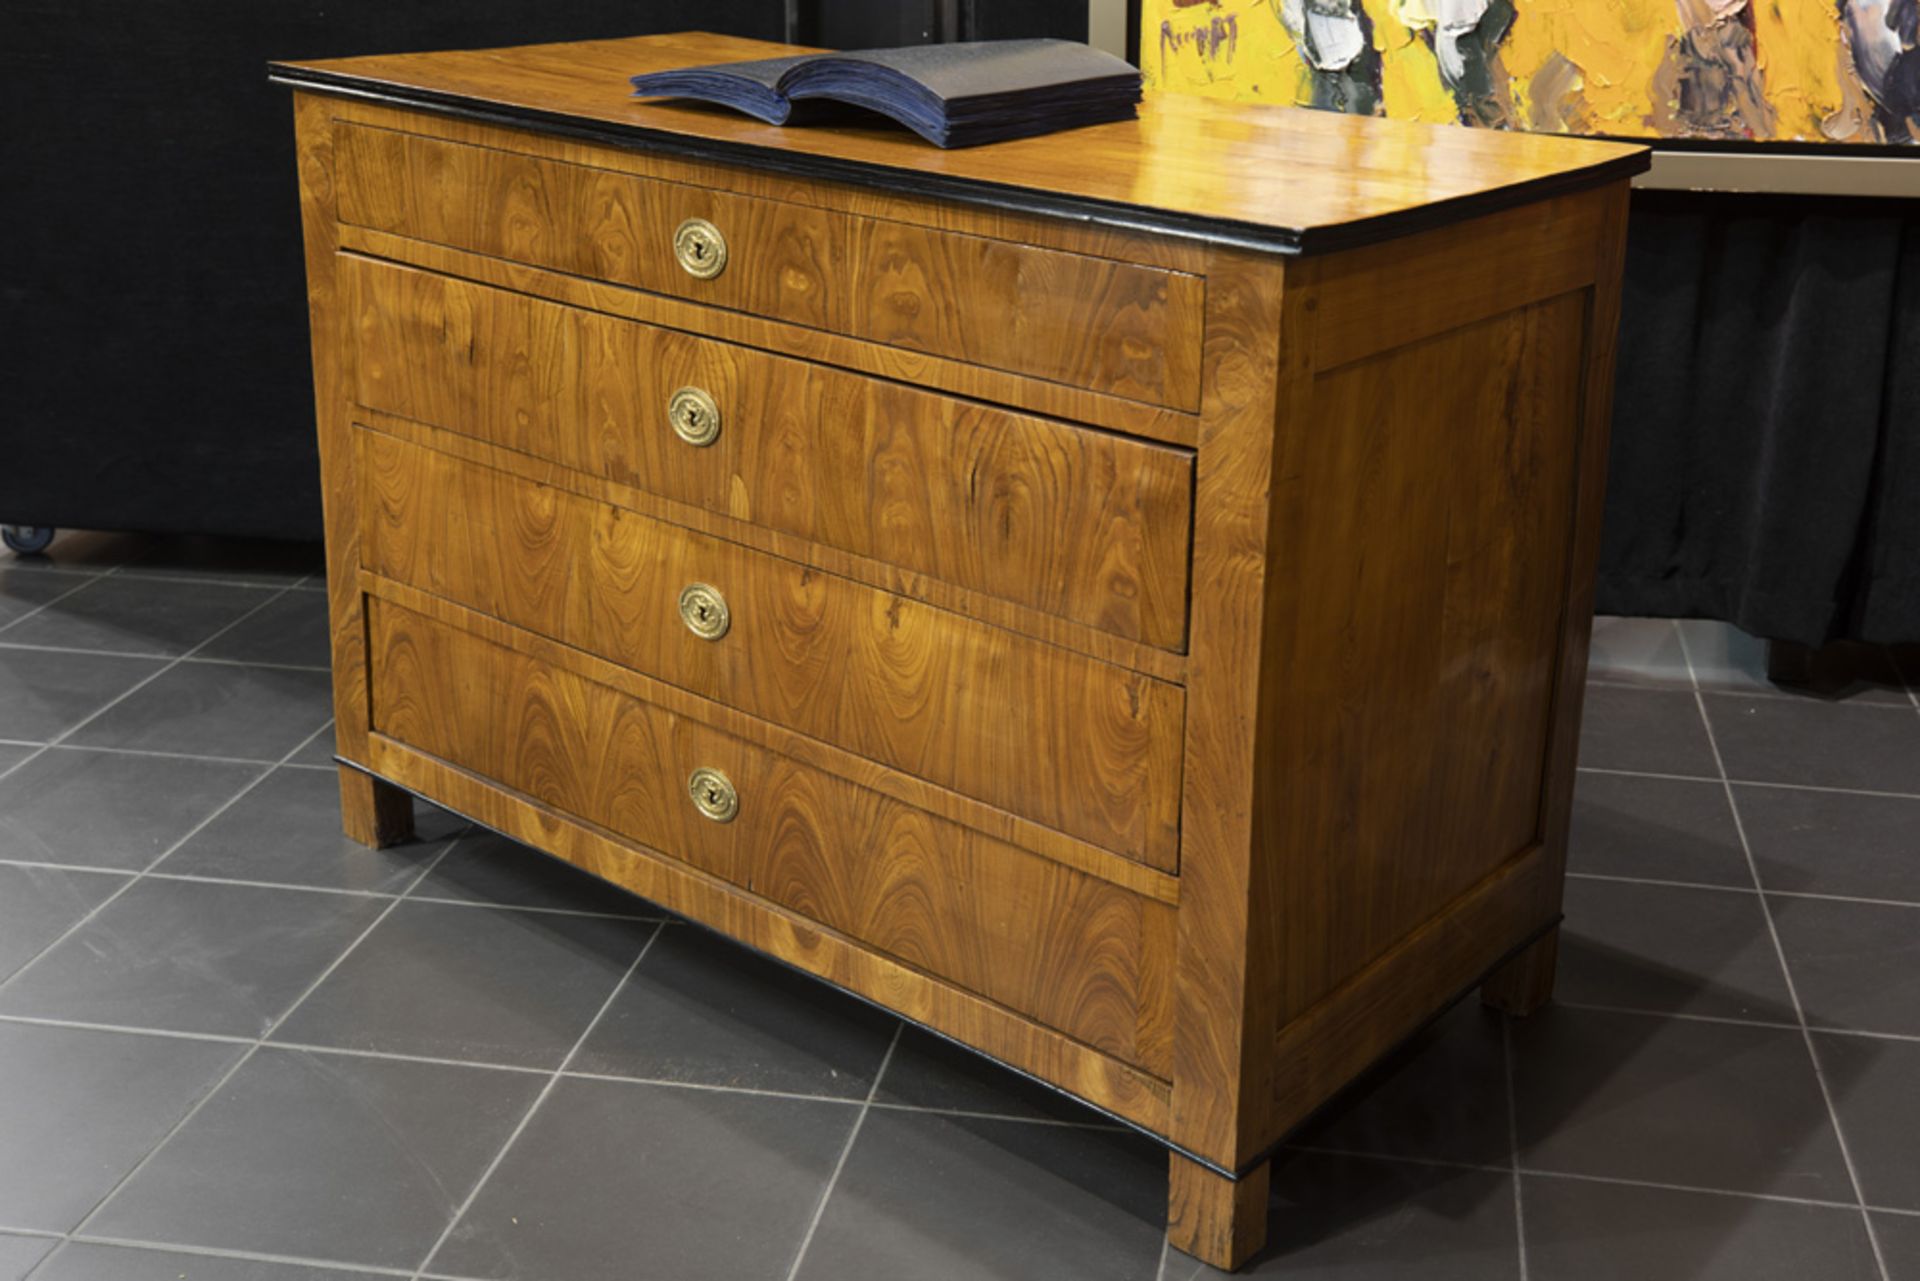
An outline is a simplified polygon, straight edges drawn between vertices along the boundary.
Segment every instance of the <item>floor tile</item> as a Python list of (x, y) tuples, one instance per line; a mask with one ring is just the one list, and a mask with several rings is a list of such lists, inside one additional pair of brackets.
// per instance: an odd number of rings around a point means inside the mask
[(876, 1110), (868, 1114), (825, 1209), (798, 1276), (804, 1281), (976, 1281), (1030, 1278), (1034, 1281), (1154, 1281), (1165, 1235), (1166, 1157), (1158, 1146), (1129, 1132), (1037, 1125), (1020, 1121)]
[(1748, 887), (1753, 883), (1723, 783), (1715, 782), (1585, 773), (1577, 774), (1569, 851), (1569, 870), (1577, 872)]
[[(1506, 1174), (1365, 1158), (1291, 1154), (1274, 1167), (1268, 1246), (1237, 1277), (1269, 1277), (1300, 1281), (1507, 1281), (1520, 1275), (1511, 1177)], [(1217, 1281), (1228, 1275), (1204, 1265), (1192, 1275)]]
[(196, 656), (238, 661), (320, 666), (328, 666), (331, 658), (327, 597), (323, 592), (289, 592), (269, 601), (265, 606), (207, 644)]
[(320, 570), (323, 564), (323, 549), (316, 543), (191, 536), (154, 536), (146, 538), (127, 560), (120, 572), (128, 575), (200, 578), (283, 587)]
[(1480, 1164), (1505, 1164), (1510, 1157), (1503, 1019), (1473, 999), (1460, 1002), (1429, 1029), (1349, 1088), (1293, 1139), (1297, 1144), (1355, 1152)]
[(850, 1105), (621, 1082), (563, 1079), (548, 1096), (430, 1265), (433, 1272), (524, 1281), (724, 1281), (784, 1277), (859, 1109)]
[(1920, 1212), (1920, 1042), (1817, 1033), (1814, 1042), (1867, 1204)]
[(0, 1154), (0, 1222), (14, 1227), (64, 1232), (71, 1229), (159, 1142), (244, 1051), (242, 1046), (226, 1043), (0, 1022)]
[(259, 760), (279, 760), (319, 729), (331, 716), (330, 678), (327, 673), (211, 664), (180, 664), (85, 726), (72, 740), (75, 744), (218, 755)]
[(1596, 680), (1675, 685), (1691, 688), (1692, 680), (1686, 658), (1673, 620), (1603, 616), (1594, 618), (1589, 654), (1589, 676)]
[(492, 832), (476, 831), (472, 838), (465, 840), (416, 887), (412, 895), (467, 903), (605, 913), (659, 919), (665, 914), (655, 905), (563, 861)]
[(336, 739), (333, 732), (329, 731), (313, 737), (289, 759), (289, 763), (310, 766), (331, 766), (335, 764)]
[(152, 659), (0, 648), (0, 723), (5, 737), (44, 742), (69, 730), (162, 668), (165, 661)]
[(222, 1035), (257, 1036), (264, 1032), (358, 936), (390, 900), (292, 890), (178, 881), (144, 880), (132, 886), (62, 942), (0, 986), (0, 1014)]
[(0, 1281), (23, 1281), (36, 1264), (59, 1243), (57, 1238), (39, 1237), (16, 1234), (0, 1233)]
[(677, 924), (662, 931), (572, 1063), (573, 1070), (741, 1088), (865, 1099), (892, 1038), (896, 1020), (890, 1015), (708, 931)]
[(0, 865), (0, 983), (11, 975), (128, 881), (120, 875), (53, 868)]
[(977, 1053), (915, 1026), (904, 1027), (876, 1095), (876, 1101), (913, 1107), (1031, 1119), (1047, 1119), (1102, 1125), (1107, 1118), (1061, 1091), (1021, 1075)]
[(61, 1249), (34, 1276), (32, 1281), (365, 1281), (370, 1274), (307, 1265), (120, 1246), (72, 1242)]
[(276, 1031), (276, 1040), (527, 1067), (558, 1068), (657, 926), (648, 923), (403, 901)]
[(1783, 950), (1809, 1025), (1920, 1036), (1920, 907), (1775, 897), (1770, 902)]
[(1882, 648), (1839, 641), (1816, 650), (1809, 684), (1776, 684), (1767, 678), (1768, 642), (1746, 634), (1727, 624), (1702, 620), (1684, 620), (1680, 624), (1701, 688), (1740, 691), (1810, 693), (1825, 699), (1899, 704), (1907, 701), (1905, 691), (1889, 654)]
[(1693, 692), (1686, 690), (1591, 685), (1586, 689), (1578, 764), (1591, 768), (1620, 769), (1643, 772), (1718, 777), (1712, 750)]
[(15, 643), (165, 657), (181, 656), (272, 598), (270, 589), (221, 584), (162, 581), (109, 574), (8, 628), (1, 640)]
[(536, 1096), (544, 1081), (536, 1074), (282, 1050), (260, 1049), (88, 1223), (89, 1235), (388, 1267), (414, 1267), (421, 1261)]
[(1820, 1199), (1852, 1199), (1851, 1186), (1803, 1038), (1799, 1031), (1550, 1007), (1513, 1025), (1516, 1105), (1523, 1166), (1534, 1169)]
[(1889, 1281), (1920, 1281), (1920, 1217), (1885, 1214), (1874, 1214), (1872, 1219), (1887, 1267)]
[[(85, 575), (23, 569), (9, 563), (0, 563), (0, 629), (4, 629), (45, 604), (86, 585), (91, 580)], [(0, 635), (0, 641), (11, 640), (10, 636)]]
[(1793, 1023), (1796, 1017), (1760, 896), (1749, 892), (1570, 878), (1566, 885), (1563, 926), (1555, 998), (1571, 1003)]
[(1564, 1179), (1531, 1177), (1524, 1180), (1524, 1209), (1531, 1281), (1813, 1281), (1877, 1281), (1879, 1274), (1863, 1219), (1857, 1210)]
[(1910, 708), (1828, 703), (1812, 698), (1757, 698), (1726, 694), (1710, 694), (1703, 696), (1729, 779), (1920, 794), (1920, 718)]
[(1763, 883), (1770, 889), (1920, 902), (1920, 798), (1876, 797), (1785, 788), (1735, 786), (1735, 801)]
[(46, 751), (0, 781), (0, 857), (134, 871), (146, 868), (260, 775), (260, 766), (59, 748)]
[(345, 837), (341, 827), (339, 782), (336, 772), (283, 768), (275, 771), (182, 845), (155, 870), (162, 873), (253, 880), (356, 891), (399, 892), (410, 886), (465, 826), (461, 820), (425, 803), (415, 803), (416, 835), (412, 841), (378, 851)]

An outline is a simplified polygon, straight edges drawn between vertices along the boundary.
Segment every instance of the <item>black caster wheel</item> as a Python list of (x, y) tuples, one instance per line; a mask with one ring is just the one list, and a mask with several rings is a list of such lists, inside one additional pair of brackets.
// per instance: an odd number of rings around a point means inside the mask
[(0, 542), (17, 554), (28, 555), (43, 552), (52, 543), (56, 530), (52, 527), (40, 527), (9, 525), (0, 527)]

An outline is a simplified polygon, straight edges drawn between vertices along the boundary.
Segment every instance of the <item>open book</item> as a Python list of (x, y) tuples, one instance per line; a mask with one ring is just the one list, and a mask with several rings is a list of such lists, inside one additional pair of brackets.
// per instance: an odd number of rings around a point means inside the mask
[(804, 55), (701, 66), (632, 77), (636, 96), (691, 98), (719, 103), (775, 124), (799, 123), (796, 102), (824, 100), (866, 108), (892, 118), (943, 148), (969, 146), (1134, 117), (1141, 95), (1141, 73), (1123, 60), (1080, 43), (1051, 38), (909, 46), (902, 48)]

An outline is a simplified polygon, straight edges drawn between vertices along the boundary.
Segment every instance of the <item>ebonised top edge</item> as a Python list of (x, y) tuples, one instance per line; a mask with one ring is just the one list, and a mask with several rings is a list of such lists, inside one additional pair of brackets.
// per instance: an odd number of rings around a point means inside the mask
[(633, 125), (624, 126), (279, 62), (268, 63), (269, 80), (289, 87), (424, 111), (485, 124), (526, 129), (626, 149), (757, 168), (797, 177), (864, 185), (915, 197), (928, 197), (1133, 231), (1173, 236), (1231, 248), (1286, 255), (1317, 255), (1359, 247), (1630, 178), (1650, 168), (1651, 153), (1643, 150), (1589, 166), (1335, 226), (1295, 229), (1183, 214), (1154, 208), (1070, 196), (1018, 186), (801, 152), (764, 148)]

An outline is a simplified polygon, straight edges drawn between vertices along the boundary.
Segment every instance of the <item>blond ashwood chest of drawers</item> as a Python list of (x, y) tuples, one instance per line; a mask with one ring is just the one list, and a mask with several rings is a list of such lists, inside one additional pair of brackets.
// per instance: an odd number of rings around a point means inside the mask
[(1551, 975), (1596, 545), (1626, 180), (1644, 161), (1633, 148), (1174, 100), (1149, 101), (1139, 122), (948, 154), (881, 127), (782, 131), (722, 113), (627, 101), (626, 75), (769, 49), (710, 36), (279, 65), (295, 93), (327, 524), (339, 757), (348, 830), (370, 843), (404, 836), (409, 791), (505, 831), (1075, 1094), (1169, 1143), (1173, 1244), (1231, 1266), (1260, 1244), (1270, 1147), (1334, 1091), (1475, 983), (1511, 1009), (1544, 1000)]

